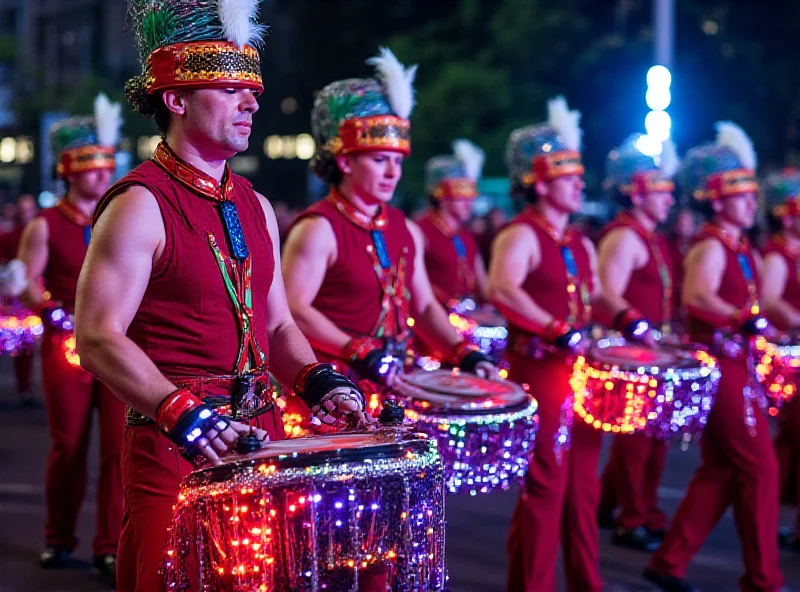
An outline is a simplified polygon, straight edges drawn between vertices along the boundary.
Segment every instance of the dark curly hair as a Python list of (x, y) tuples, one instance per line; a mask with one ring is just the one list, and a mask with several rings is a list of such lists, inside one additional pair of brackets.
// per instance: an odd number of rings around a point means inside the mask
[(339, 168), (335, 157), (331, 151), (324, 147), (318, 147), (316, 152), (311, 160), (310, 167), (313, 173), (323, 181), (332, 186), (338, 186), (344, 176)]
[(170, 119), (170, 113), (162, 101), (161, 93), (151, 94), (147, 92), (145, 86), (144, 75), (138, 75), (126, 82), (124, 90), (126, 96), (133, 109), (143, 116), (153, 118), (160, 133), (164, 136), (168, 130)]

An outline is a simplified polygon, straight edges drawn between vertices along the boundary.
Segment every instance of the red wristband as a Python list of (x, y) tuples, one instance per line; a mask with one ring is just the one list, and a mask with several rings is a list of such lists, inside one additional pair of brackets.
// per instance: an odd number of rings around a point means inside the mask
[(455, 366), (460, 366), (466, 356), (475, 351), (478, 351), (479, 348), (475, 345), (465, 340), (456, 346), (449, 357), (449, 361)]
[(571, 327), (565, 322), (558, 319), (553, 319), (546, 327), (544, 331), (544, 338), (551, 342), (570, 331)]
[(293, 386), (293, 393), (299, 396), (305, 391), (309, 374), (316, 368), (324, 364), (317, 362), (312, 362), (303, 367), (296, 377)]
[(184, 415), (197, 407), (204, 405), (203, 401), (191, 394), (189, 390), (181, 387), (166, 397), (159, 406), (156, 411), (156, 422), (164, 432), (170, 433), (174, 427)]
[(613, 328), (619, 331), (623, 331), (632, 323), (643, 319), (645, 317), (638, 310), (632, 307), (629, 307), (617, 315), (615, 319)]
[(376, 339), (369, 337), (356, 337), (347, 342), (343, 349), (343, 359), (347, 361), (363, 360), (369, 352), (380, 349), (380, 342)]

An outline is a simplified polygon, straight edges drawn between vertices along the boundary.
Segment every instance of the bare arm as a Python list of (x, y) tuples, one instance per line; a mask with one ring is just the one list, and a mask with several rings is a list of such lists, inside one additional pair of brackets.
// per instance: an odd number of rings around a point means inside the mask
[(475, 286), (477, 298), (482, 301), (488, 301), (488, 277), (485, 264), (483, 258), (480, 253), (477, 253), (475, 258), (474, 265)]
[(730, 318), (738, 309), (717, 295), (726, 266), (726, 259), (723, 245), (717, 239), (709, 238), (698, 243), (689, 252), (685, 260), (685, 276), (682, 297), (682, 302), (687, 309), (693, 309), (693, 313), (712, 322)]
[(159, 370), (143, 351), (125, 335), (140, 304), (150, 278), (153, 263), (164, 250), (165, 232), (159, 208), (152, 194), (142, 187), (133, 187), (112, 201), (94, 227), (92, 238), (78, 284), (76, 307), (76, 337), (82, 365), (115, 392), (119, 398), (145, 416), (153, 418), (160, 403), (176, 388)]
[(772, 323), (781, 328), (795, 328), (800, 327), (800, 311), (793, 307), (783, 298), (786, 288), (789, 270), (785, 260), (779, 253), (770, 253), (763, 259), (762, 288), (762, 296), (765, 314)]
[(45, 218), (37, 217), (30, 222), (22, 234), (18, 251), (17, 258), (26, 265), (28, 284), (20, 298), (27, 308), (33, 311), (40, 311), (44, 301), (43, 295), (40, 286), (40, 281), (46, 269), (49, 257), (48, 241), (49, 237), (49, 229)]
[(270, 347), (270, 365), (272, 372), (281, 383), (291, 386), (304, 365), (317, 361), (308, 341), (298, 327), (293, 318), (288, 303), (281, 266), (279, 233), (274, 210), (265, 197), (257, 194), (265, 214), (267, 227), (271, 238), (275, 263), (275, 270), (267, 301), (267, 324)]
[(608, 233), (599, 243), (598, 268), (599, 285), (603, 288), (598, 298), (598, 312), (602, 315), (602, 320), (606, 325), (610, 325), (614, 318), (621, 312), (632, 306), (623, 296), (627, 290), (632, 273), (647, 263), (646, 249), (641, 240), (634, 231), (626, 228), (617, 228)]
[(439, 352), (448, 353), (454, 350), (463, 340), (461, 336), (449, 322), (448, 314), (435, 297), (426, 269), (424, 259), (425, 238), (422, 232), (414, 222), (406, 219), (406, 225), (414, 240), (415, 250), (414, 272), (410, 288), (412, 299), (412, 305), (416, 319), (415, 332), (428, 345)]
[(527, 275), (539, 267), (541, 255), (539, 244), (535, 234), (530, 228), (520, 224), (513, 224), (500, 232), (494, 242), (488, 280), (488, 298), (511, 323), (533, 333), (540, 332), (553, 321), (553, 316), (539, 306), (522, 287)]
[(288, 306), (299, 327), (314, 347), (333, 356), (341, 357), (342, 351), (351, 338), (321, 312), (312, 306), (328, 270), (335, 262), (337, 256), (335, 235), (329, 222), (324, 217), (318, 216), (301, 220), (288, 235), (284, 250), (282, 267)]

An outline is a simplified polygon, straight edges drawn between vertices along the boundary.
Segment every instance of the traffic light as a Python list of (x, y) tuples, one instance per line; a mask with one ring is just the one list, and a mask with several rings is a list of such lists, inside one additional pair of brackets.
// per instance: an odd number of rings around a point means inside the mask
[(672, 78), (669, 69), (662, 65), (655, 65), (648, 70), (646, 79), (647, 83), (646, 102), (651, 111), (647, 115), (645, 119), (645, 128), (648, 134), (654, 141), (663, 142), (671, 136), (671, 119), (666, 110), (671, 102), (671, 94), (670, 89)]

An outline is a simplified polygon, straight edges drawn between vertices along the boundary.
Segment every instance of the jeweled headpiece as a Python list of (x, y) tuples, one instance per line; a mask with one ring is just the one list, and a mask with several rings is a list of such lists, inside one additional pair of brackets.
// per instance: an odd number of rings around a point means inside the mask
[(564, 98), (560, 96), (548, 101), (548, 122), (516, 129), (510, 134), (506, 149), (506, 160), (513, 187), (529, 188), (537, 181), (549, 181), (563, 175), (582, 175), (584, 171), (580, 155), (582, 131), (579, 124), (581, 114), (577, 110), (570, 111)]
[(652, 192), (674, 192), (674, 186), (672, 179), (677, 170), (679, 163), (674, 145), (670, 139), (662, 143), (660, 155), (654, 156), (642, 152), (643, 144), (647, 142), (648, 138), (640, 134), (635, 134), (628, 137), (619, 147), (615, 148), (608, 154), (606, 166), (606, 179), (603, 185), (609, 189), (614, 189), (621, 196), (629, 197), (635, 194), (643, 195)]
[(435, 199), (439, 200), (456, 199), (472, 199), (478, 196), (477, 182), (480, 178), (485, 157), (484, 151), (467, 140), (461, 139), (453, 143), (453, 155), (433, 157), (427, 161), (425, 168), (425, 184), (426, 192)]
[(381, 47), (379, 55), (366, 61), (376, 67), (376, 79), (349, 79), (333, 82), (322, 89), (316, 96), (311, 116), (312, 132), (318, 148), (312, 165), (315, 169), (322, 163), (329, 161), (339, 155), (367, 151), (392, 150), (410, 155), (410, 115), (414, 105), (414, 95), (413, 82), (418, 66), (404, 67), (389, 49)]
[(177, 88), (231, 87), (246, 87), (261, 92), (263, 88), (258, 48), (262, 47), (267, 27), (258, 22), (259, 0), (129, 0), (129, 11), (143, 72), (126, 83), (125, 90), (131, 105), (142, 115), (151, 116), (155, 113), (158, 91)]
[(679, 169), (677, 180), (682, 189), (698, 201), (715, 200), (758, 191), (758, 186), (755, 176), (757, 161), (756, 155), (752, 142), (742, 128), (732, 122), (726, 121), (716, 123), (717, 134), (716, 141), (698, 146), (688, 151)]
[(122, 120), (120, 114), (120, 105), (109, 101), (105, 94), (101, 93), (95, 99), (93, 116), (84, 116), (65, 118), (53, 124), (50, 129), (50, 140), (52, 152), (58, 161), (57, 168), (58, 175), (62, 177), (97, 169), (115, 169), (115, 156)]
[(800, 170), (794, 169), (787, 169), (779, 173), (770, 174), (765, 180), (763, 185), (765, 201), (770, 212), (777, 218), (785, 216), (800, 216)]

